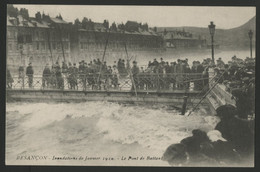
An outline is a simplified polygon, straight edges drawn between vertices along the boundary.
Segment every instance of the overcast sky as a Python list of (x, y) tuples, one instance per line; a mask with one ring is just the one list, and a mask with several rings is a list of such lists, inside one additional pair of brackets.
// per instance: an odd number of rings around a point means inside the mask
[(110, 24), (114, 21), (117, 23), (124, 23), (128, 20), (140, 22), (144, 23), (147, 22), (149, 26), (154, 27), (154, 26), (161, 27), (192, 26), (203, 27), (207, 27), (210, 21), (214, 21), (217, 28), (227, 29), (237, 27), (245, 23), (254, 16), (255, 16), (256, 12), (254, 7), (201, 7), (167, 6), (107, 6), (85, 5), (18, 5), (13, 5), (16, 7), (21, 8), (28, 8), (30, 17), (34, 17), (35, 13), (39, 11), (54, 17), (60, 13), (63, 17), (63, 19), (69, 22), (73, 22), (78, 17), (81, 21), (84, 16), (93, 20), (91, 21), (98, 22), (103, 22), (104, 19), (109, 19)]

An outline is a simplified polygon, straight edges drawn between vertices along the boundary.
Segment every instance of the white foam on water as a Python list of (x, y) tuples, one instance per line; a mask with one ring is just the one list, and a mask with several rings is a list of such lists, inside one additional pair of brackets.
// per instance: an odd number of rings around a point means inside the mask
[(22, 116), (27, 114), (31, 114), (30, 118), (26, 121), (22, 123), (23, 127), (26, 128), (34, 128), (32, 127), (40, 128), (45, 126), (55, 121), (60, 121), (68, 117), (72, 118), (81, 117), (90, 117), (96, 115), (100, 113), (104, 113), (104, 109), (102, 107), (107, 103), (95, 102), (90, 102), (86, 103), (61, 103), (57, 104), (39, 103), (25, 103), (19, 104), (15, 106), (11, 104), (9, 108), (9, 103), (7, 106), (7, 110), (5, 111), (9, 112), (13, 111), (17, 112)]
[(112, 148), (114, 152), (123, 153), (122, 151), (138, 154), (147, 153), (147, 150), (153, 154), (161, 156), (167, 147), (172, 144), (178, 142), (184, 138), (191, 135), (191, 130), (199, 128), (207, 132), (213, 130), (218, 121), (217, 117), (208, 115), (205, 110), (201, 109), (189, 116), (182, 116), (176, 111), (171, 111), (159, 106), (147, 106), (121, 105), (117, 103), (101, 102), (86, 102), (84, 103), (58, 103), (54, 104), (48, 103), (7, 103), (7, 121), (16, 123), (11, 129), (7, 127), (7, 157), (12, 158), (18, 154), (28, 154), (33, 153), (44, 154), (67, 155), (91, 154), (94, 155), (108, 155)]
[(97, 124), (97, 126), (101, 132), (106, 133), (105, 138), (106, 139), (110, 140), (124, 144), (130, 144), (136, 142), (145, 147), (160, 150), (162, 153), (168, 145), (179, 142), (182, 139), (190, 135), (192, 130), (199, 128), (207, 132), (208, 131), (214, 129), (217, 120), (216, 117), (212, 117), (200, 115), (192, 115), (188, 117), (179, 115), (178, 116), (179, 112), (173, 111), (170, 113), (159, 109), (157, 110), (151, 110), (147, 108), (137, 107), (125, 107), (123, 108), (119, 106), (117, 110), (116, 107), (112, 113), (108, 113), (100, 118)]

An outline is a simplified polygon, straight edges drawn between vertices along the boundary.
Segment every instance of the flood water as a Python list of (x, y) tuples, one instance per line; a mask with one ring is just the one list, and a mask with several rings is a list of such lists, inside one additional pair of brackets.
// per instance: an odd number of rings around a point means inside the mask
[[(177, 61), (177, 59), (183, 59), (183, 60), (187, 58), (188, 60), (189, 65), (191, 65), (194, 60), (202, 62), (204, 58), (205, 59), (208, 58), (212, 58), (211, 53), (211, 49), (203, 49), (199, 50), (178, 50), (180, 51), (172, 50), (168, 50), (165, 52), (156, 54), (151, 54), (151, 56), (139, 55), (134, 56), (133, 59), (136, 59), (139, 63), (141, 65), (148, 65), (148, 61), (153, 61), (154, 58), (156, 58), (159, 62), (161, 57), (166, 61), (170, 62)], [(222, 50), (219, 49), (215, 50), (214, 54), (215, 62), (218, 58), (222, 57), (220, 58), (226, 63), (231, 60), (231, 59), (235, 54), (237, 58), (245, 59), (246, 57), (250, 57), (250, 51), (248, 50)], [(252, 56), (255, 57), (255, 50), (252, 51)]]
[[(153, 166), (168, 166), (168, 163), (160, 160), (167, 147), (173, 143), (177, 143), (184, 138), (192, 135), (191, 131), (198, 128), (207, 132), (214, 129), (215, 126), (219, 121), (218, 117), (209, 115), (203, 108), (189, 116), (181, 116), (179, 111), (170, 110), (163, 106), (155, 105), (148, 105), (142, 106), (102, 102), (86, 102), (84, 103), (6, 103), (6, 160), (7, 164), (49, 164), (86, 165), (125, 165), (142, 166), (146, 165)], [(101, 157), (97, 160), (55, 160), (52, 156), (61, 157)], [(47, 156), (47, 160), (21, 160), (21, 156)], [(140, 160), (141, 156), (145, 160)], [(124, 157), (128, 160), (123, 161)], [(139, 160), (133, 158), (139, 158)]]
[[(172, 144), (177, 143), (184, 138), (190, 136), (193, 129), (201, 129), (207, 132), (213, 129), (219, 121), (218, 117), (210, 115), (205, 109), (201, 108), (190, 116), (181, 116), (179, 112), (174, 110), (169, 110), (161, 105), (151, 105), (141, 106), (102, 102), (68, 103), (44, 103), (8, 102), (6, 105), (6, 163), (10, 165), (26, 164), (30, 165), (34, 164), (41, 165), (92, 165), (159, 166), (168, 166), (168, 163), (160, 159), (168, 146)], [(157, 60), (163, 57), (165, 61), (176, 61), (178, 58), (183, 59), (188, 58), (190, 65), (194, 59), (201, 61), (206, 58), (211, 58), (211, 51), (207, 50), (202, 52), (185, 52), (187, 53), (168, 52), (157, 56)], [(224, 62), (231, 60), (231, 57), (235, 55), (239, 58), (245, 59), (249, 55), (249, 51), (237, 50), (239, 51), (216, 51), (215, 58), (221, 57)], [(138, 65), (147, 65), (150, 60), (152, 61), (155, 56), (137, 56)], [(105, 59), (112, 64), (114, 59)], [(29, 159), (36, 155), (39, 159)], [(64, 160), (57, 160), (60, 156)]]

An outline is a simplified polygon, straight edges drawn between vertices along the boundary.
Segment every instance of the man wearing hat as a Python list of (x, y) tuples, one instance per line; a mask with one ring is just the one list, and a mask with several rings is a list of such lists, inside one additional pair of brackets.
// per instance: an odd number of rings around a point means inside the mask
[(49, 86), (51, 74), (51, 71), (49, 67), (49, 64), (47, 63), (43, 71), (42, 78), (42, 86), (44, 89), (47, 85), (47, 89)]
[(84, 61), (83, 59), (80, 63), (79, 61), (79, 65), (78, 70), (80, 74), (83, 70), (83, 67)]
[(118, 82), (119, 72), (116, 65), (113, 65), (112, 74), (112, 83), (115, 89), (116, 88), (118, 87)]
[(217, 61), (217, 67), (222, 68), (224, 68), (225, 63), (222, 61), (221, 57), (219, 57)]
[(135, 61), (133, 61), (133, 66), (131, 70), (133, 78), (133, 82), (135, 83), (132, 83), (132, 90), (134, 90), (134, 85), (135, 85), (137, 89), (138, 87), (138, 81), (139, 67), (137, 66), (137, 62)]
[(6, 71), (6, 83), (8, 88), (12, 88), (12, 84), (14, 81), (11, 74), (10, 70), (7, 68)]
[(152, 64), (154, 65), (152, 66), (158, 67), (159, 66), (159, 62), (155, 59), (157, 58), (155, 58)]
[(72, 89), (73, 85), (73, 67), (70, 61), (68, 64), (69, 65), (68, 70), (68, 74), (67, 79), (69, 84), (69, 88)]
[(160, 58), (161, 62), (159, 63), (163, 66), (165, 63), (163, 59), (164, 58)]
[(31, 62), (30, 62), (27, 67), (26, 70), (26, 74), (28, 78), (29, 89), (30, 88), (32, 88), (33, 84), (33, 76), (34, 72)]
[(63, 61), (62, 64), (62, 73), (66, 74), (68, 71), (68, 67), (65, 61)]
[(74, 89), (75, 90), (77, 86), (77, 90), (78, 88), (78, 84), (77, 80), (78, 76), (78, 69), (76, 65), (76, 63), (73, 64), (72, 79), (72, 89)]

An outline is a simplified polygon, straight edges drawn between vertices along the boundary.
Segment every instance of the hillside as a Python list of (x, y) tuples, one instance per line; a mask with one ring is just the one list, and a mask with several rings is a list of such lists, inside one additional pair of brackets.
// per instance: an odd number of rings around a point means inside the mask
[[(223, 48), (247, 48), (249, 45), (249, 41), (248, 32), (250, 29), (254, 32), (253, 39), (253, 46), (254, 44), (255, 39), (256, 23), (256, 17), (254, 17), (244, 24), (238, 27), (230, 29), (218, 29), (216, 28), (215, 36), (214, 36), (216, 43), (220, 45)], [(184, 30), (189, 32), (196, 36), (200, 35), (205, 38), (206, 38), (208, 44), (210, 44), (210, 39), (209, 30), (208, 28), (198, 27), (190, 27), (184, 26), (186, 27), (158, 27), (158, 31), (163, 31), (165, 28), (167, 31), (176, 30), (180, 30), (184, 29)]]

